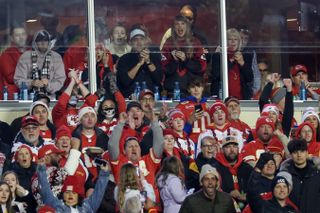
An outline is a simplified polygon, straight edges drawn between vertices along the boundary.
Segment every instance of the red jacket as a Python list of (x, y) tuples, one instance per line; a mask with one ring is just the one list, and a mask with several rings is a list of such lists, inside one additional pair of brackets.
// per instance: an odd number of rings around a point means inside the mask
[(268, 146), (279, 147), (279, 149), (283, 150), (284, 148), (281, 142), (278, 140), (274, 138), (271, 139), (268, 144), (264, 144), (261, 140), (257, 138), (257, 139), (246, 144), (244, 146), (241, 152), (242, 155), (245, 162), (250, 162), (254, 161), (256, 163), (260, 157), (261, 154), (267, 151), (267, 148)]
[[(85, 66), (84, 66), (87, 62), (86, 58), (87, 50), (87, 45), (84, 39), (81, 39), (81, 40), (69, 47), (65, 53), (63, 57), (63, 61), (65, 66), (65, 70), (66, 76), (68, 76), (69, 70), (70, 69), (74, 68), (75, 69), (84, 70)], [(70, 81), (68, 77), (66, 79), (66, 80), (64, 84), (66, 86), (68, 85)]]
[(136, 137), (140, 143), (142, 140), (142, 139), (146, 133), (147, 133), (150, 128), (150, 125), (142, 124), (142, 126), (138, 129), (141, 131), (134, 130), (127, 126), (124, 127), (122, 133), (120, 140), (119, 147), (120, 145), (119, 149), (121, 154), (124, 154), (124, 146), (125, 142), (128, 137)]
[[(19, 92), (19, 88), (14, 83), (14, 77), (16, 66), (20, 57), (22, 54), (17, 47), (12, 46), (12, 47), (7, 48), (2, 54), (0, 58), (0, 70), (3, 80), (4, 86), (8, 86), (8, 99), (11, 100), (13, 99), (13, 93)], [(3, 87), (1, 87), (1, 90), (3, 90)]]
[(242, 132), (242, 135), (243, 139), (247, 140), (248, 137), (251, 131), (252, 131), (248, 124), (245, 123), (239, 119), (237, 120), (235, 120), (229, 121), (233, 127), (237, 129), (241, 132)]
[[(65, 125), (71, 129), (72, 133), (73, 131), (77, 126), (79, 122), (78, 119), (78, 109), (73, 107), (69, 107), (68, 104), (70, 97), (67, 93), (63, 93), (59, 98), (58, 102), (55, 105), (52, 110), (52, 116), (53, 122), (56, 127), (57, 128), (63, 125)], [(99, 98), (95, 95), (88, 95), (85, 99), (83, 106), (87, 106), (94, 107), (96, 102)]]

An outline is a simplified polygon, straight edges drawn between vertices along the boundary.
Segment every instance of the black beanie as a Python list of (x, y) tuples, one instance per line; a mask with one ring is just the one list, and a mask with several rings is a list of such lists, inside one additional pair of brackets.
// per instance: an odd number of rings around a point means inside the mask
[(276, 176), (272, 181), (271, 185), (272, 193), (275, 187), (278, 183), (285, 183), (287, 186), (289, 190), (289, 182), (286, 180), (287, 179), (281, 176)]
[(259, 159), (257, 163), (256, 162), (256, 167), (261, 170), (263, 169), (264, 165), (268, 163), (271, 160), (275, 162), (274, 157), (273, 159), (273, 154), (265, 152), (266, 153), (263, 153), (261, 154)]

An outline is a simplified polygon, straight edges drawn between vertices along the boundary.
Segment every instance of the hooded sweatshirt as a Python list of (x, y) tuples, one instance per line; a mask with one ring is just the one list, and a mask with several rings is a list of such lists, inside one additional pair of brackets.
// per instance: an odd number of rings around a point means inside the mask
[(312, 132), (312, 138), (310, 142), (308, 142), (308, 154), (312, 156), (319, 157), (320, 157), (320, 143), (317, 143), (316, 138), (316, 132), (313, 126), (310, 122), (305, 122), (301, 124), (300, 124), (297, 129), (296, 133), (296, 137), (299, 138), (300, 138), (301, 131), (303, 127), (307, 125), (308, 126), (311, 128)]
[(22, 54), (19, 60), (15, 70), (14, 79), (14, 83), (20, 86), (22, 82), (25, 82), (29, 90), (32, 88), (31, 84), (33, 80), (32, 77), (32, 52), (35, 51), (37, 56), (37, 61), (36, 63), (39, 69), (42, 69), (44, 64), (45, 58), (48, 53), (51, 53), (51, 55), (48, 72), (49, 79), (48, 80), (49, 82), (46, 88), (47, 92), (53, 97), (57, 91), (61, 89), (66, 78), (63, 61), (60, 55), (50, 49), (50, 41), (49, 43), (49, 47), (45, 53), (40, 52), (37, 45), (35, 41), (38, 36), (40, 32), (47, 32), (42, 30), (35, 33), (33, 40), (32, 45), (33, 50), (29, 50)]

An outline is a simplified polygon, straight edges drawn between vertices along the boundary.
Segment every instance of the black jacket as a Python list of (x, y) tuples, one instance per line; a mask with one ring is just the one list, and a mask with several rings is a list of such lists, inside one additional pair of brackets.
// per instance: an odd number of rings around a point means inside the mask
[[(243, 161), (238, 167), (237, 171), (237, 175), (238, 183), (240, 188), (240, 192), (242, 192), (246, 193), (247, 191), (248, 184), (249, 178), (253, 169), (250, 165)], [(217, 168), (217, 169), (222, 178), (221, 187), (223, 191), (229, 193), (234, 190), (234, 184), (233, 177), (229, 169), (225, 166), (219, 162), (218, 161)]]
[[(253, 77), (253, 71), (251, 67), (252, 65), (252, 59), (253, 55), (250, 53), (243, 54), (243, 56), (245, 63), (243, 66), (240, 66), (240, 81), (242, 92), (242, 96), (244, 100), (249, 100), (251, 99), (253, 94), (252, 88), (254, 75)], [(212, 79), (211, 90), (211, 94), (216, 96), (219, 97), (219, 89), (222, 88), (221, 65), (221, 55), (220, 53), (216, 53), (212, 55)], [(237, 62), (232, 62), (228, 61), (228, 69), (229, 69)]]
[(286, 206), (282, 207), (275, 198), (274, 198), (270, 200), (263, 200), (260, 196), (260, 195), (249, 192), (247, 195), (247, 198), (249, 202), (252, 212), (257, 213), (296, 213), (300, 211), (297, 211), (291, 206), (287, 204)]
[[(107, 135), (105, 135), (103, 131), (97, 127), (94, 127), (96, 135), (97, 135), (96, 147), (99, 147), (103, 149), (103, 150), (107, 150), (108, 148), (108, 141), (109, 139)], [(80, 150), (82, 150), (82, 143), (81, 139), (82, 125), (78, 125), (76, 129), (73, 131), (72, 136), (78, 138), (80, 141)]]
[(140, 82), (146, 81), (147, 88), (153, 91), (155, 86), (159, 86), (159, 90), (161, 87), (161, 82), (163, 79), (163, 72), (161, 64), (161, 57), (159, 49), (155, 50), (151, 50), (150, 57), (151, 62), (156, 66), (156, 70), (153, 72), (149, 71), (148, 66), (145, 64), (141, 66), (139, 70), (134, 79), (131, 79), (128, 74), (128, 71), (135, 67), (139, 60), (139, 53), (128, 53), (120, 57), (117, 68), (118, 69), (117, 74), (117, 81), (119, 89), (125, 98), (128, 98), (134, 91), (136, 82)]
[(197, 157), (195, 161), (196, 161), (197, 166), (199, 170), (200, 173), (202, 166), (206, 164), (210, 164), (213, 167), (217, 167), (218, 163), (218, 161), (214, 158), (209, 159), (205, 158), (204, 157), (202, 152), (200, 152)]
[(300, 177), (294, 164), (292, 160), (290, 160), (288, 166), (282, 169), (288, 172), (292, 175), (293, 186), (293, 190), (291, 191), (290, 198), (295, 205), (300, 209), (301, 213), (319, 213), (320, 195), (320, 171), (315, 168), (313, 162), (308, 160), (307, 165), (306, 172), (304, 177)]
[[(283, 132), (286, 136), (289, 136), (291, 130), (292, 122), (294, 114), (294, 110), (293, 97), (292, 92), (287, 92), (285, 98), (285, 106), (284, 111), (282, 115), (282, 119), (281, 123)], [(259, 105), (260, 111), (261, 113), (265, 104), (269, 104), (269, 97), (271, 96), (273, 85), (273, 83), (269, 82), (264, 88), (260, 96), (259, 101)]]
[(36, 213), (37, 204), (34, 197), (33, 196), (31, 186), (31, 180), (36, 170), (36, 164), (34, 163), (33, 162), (29, 168), (23, 168), (16, 162), (12, 162), (9, 166), (5, 168), (5, 171), (12, 171), (16, 173), (18, 177), (19, 183), (20, 186), (29, 191), (28, 195), (24, 197), (17, 197), (15, 201), (24, 202), (27, 204), (27, 209), (25, 210), (29, 213)]

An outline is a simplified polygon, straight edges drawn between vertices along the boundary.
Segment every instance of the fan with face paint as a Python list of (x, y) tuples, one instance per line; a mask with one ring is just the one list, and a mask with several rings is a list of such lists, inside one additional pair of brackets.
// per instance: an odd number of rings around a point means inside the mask
[(112, 131), (114, 126), (117, 124), (118, 118), (117, 120), (118, 115), (118, 111), (116, 103), (112, 98), (105, 97), (105, 98), (101, 103), (98, 109), (98, 120), (97, 124), (99, 128), (103, 130), (107, 135), (111, 134), (111, 130)]

